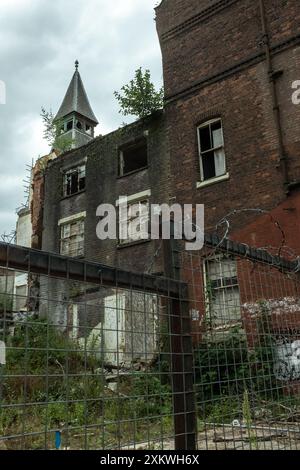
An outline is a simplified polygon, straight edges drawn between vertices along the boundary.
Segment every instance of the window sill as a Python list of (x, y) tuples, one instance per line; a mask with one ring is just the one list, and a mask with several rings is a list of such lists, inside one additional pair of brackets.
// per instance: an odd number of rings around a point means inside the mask
[(149, 165), (147, 165), (147, 166), (139, 168), (123, 175), (118, 175), (117, 179), (120, 179), (125, 178), (129, 176), (133, 175), (142, 171), (147, 170), (149, 169)]
[(118, 249), (128, 248), (143, 244), (148, 243), (152, 241), (151, 239), (141, 239), (143, 240), (133, 241), (135, 242), (130, 242), (122, 244), (119, 243), (117, 246)]
[(86, 189), (82, 189), (84, 190), (81, 190), (73, 194), (68, 195), (64, 196), (61, 197), (61, 200), (63, 200), (71, 198), (78, 195), (82, 194), (86, 192)]
[(212, 185), (224, 181), (228, 180), (230, 176), (229, 173), (226, 173), (226, 174), (219, 177), (214, 178), (207, 180), (199, 182), (197, 182), (197, 189)]
[(60, 253), (59, 252), (60, 256), (64, 257), (68, 259), (77, 260), (83, 260), (85, 259), (85, 255), (78, 255), (74, 256)]

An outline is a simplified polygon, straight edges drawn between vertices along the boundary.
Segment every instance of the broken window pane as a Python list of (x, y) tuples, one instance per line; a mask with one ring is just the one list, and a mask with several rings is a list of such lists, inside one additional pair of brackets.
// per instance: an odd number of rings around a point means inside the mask
[(142, 169), (146, 167), (148, 163), (147, 148), (147, 143), (146, 139), (143, 139), (137, 143), (131, 145), (123, 148), (120, 152), (119, 159), (119, 176), (123, 176), (137, 170)]
[(84, 256), (84, 221), (85, 220), (81, 219), (76, 221), (65, 224), (61, 226), (61, 247), (60, 252), (64, 255), (73, 257)]
[(215, 164), (214, 157), (214, 152), (212, 151), (213, 152), (208, 152), (202, 155), (202, 160), (203, 172), (204, 180), (206, 180), (212, 178), (216, 176)]
[(222, 123), (220, 119), (203, 124), (198, 130), (199, 134), (199, 145), (200, 161), (201, 177), (202, 181), (218, 177), (226, 174), (226, 166)]
[(66, 196), (72, 195), (76, 193), (85, 189), (85, 184), (86, 174), (85, 165), (83, 165), (71, 170), (67, 171), (64, 175), (63, 195)]
[(211, 141), (210, 132), (210, 128), (211, 127), (208, 126), (200, 128), (200, 133), (201, 151), (203, 152), (211, 149), (212, 148)]

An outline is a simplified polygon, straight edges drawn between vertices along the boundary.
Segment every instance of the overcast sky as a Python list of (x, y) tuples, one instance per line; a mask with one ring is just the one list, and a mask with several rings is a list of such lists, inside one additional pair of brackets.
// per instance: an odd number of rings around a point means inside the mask
[(118, 106), (113, 95), (114, 90), (118, 90), (133, 77), (135, 71), (140, 65), (151, 70), (153, 80), (158, 87), (162, 85), (161, 55), (154, 22), (154, 7), (159, 0), (0, 0), (0, 80), (6, 82), (7, 96), (6, 105), (0, 105), (0, 234), (7, 233), (15, 228), (16, 218), (16, 208), (20, 207), (24, 199), (22, 179), (26, 176), (25, 168), (31, 161), (48, 152), (48, 144), (42, 139), (43, 129), (40, 116), (40, 110), (42, 106), (55, 112), (58, 110), (74, 71), (74, 62), (77, 58), (80, 62), (79, 69), (93, 109), (100, 123), (97, 133), (104, 134), (116, 128), (126, 120), (118, 112)]

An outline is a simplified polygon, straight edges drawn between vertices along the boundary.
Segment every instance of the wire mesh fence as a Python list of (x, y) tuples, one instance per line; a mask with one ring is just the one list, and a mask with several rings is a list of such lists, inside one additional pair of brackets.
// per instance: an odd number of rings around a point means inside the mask
[[(172, 328), (178, 328), (182, 285), (171, 280), (130, 273), (95, 264), (8, 245), (0, 244), (0, 326), (1, 340), (0, 390), (1, 406), (0, 425), (1, 445), (7, 449), (120, 449), (124, 450), (143, 449), (174, 449), (176, 439), (186, 438), (181, 420), (186, 418), (180, 407), (185, 394), (180, 362), (182, 358), (180, 344), (173, 348), (177, 338), (181, 338), (180, 326), (177, 332), (172, 333)], [(190, 366), (190, 380), (192, 393), (192, 370)], [(174, 390), (178, 392), (179, 402), (174, 397)]]
[(181, 269), (181, 275), (188, 285), (189, 306), (192, 322), (194, 353), (194, 377), (198, 424), (198, 436), (197, 441), (199, 449), (243, 449), (248, 450), (297, 449), (300, 445), (300, 288), (297, 264), (271, 256), (263, 251), (232, 243), (213, 243), (209, 241), (201, 252), (188, 252), (180, 249), (177, 262)]
[(123, 450), (146, 449), (154, 450), (191, 449), (297, 449), (300, 437), (300, 290), (297, 264), (237, 244), (221, 243), (210, 238), (201, 252), (189, 252), (180, 247), (168, 243), (164, 251), (169, 278), (128, 272), (88, 262), (0, 243), (0, 446), (6, 449), (118, 449)]

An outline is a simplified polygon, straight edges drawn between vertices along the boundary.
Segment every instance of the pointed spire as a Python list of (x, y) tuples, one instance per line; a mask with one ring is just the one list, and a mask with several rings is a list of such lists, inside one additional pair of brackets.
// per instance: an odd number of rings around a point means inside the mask
[(76, 59), (75, 66), (75, 71), (69, 86), (66, 94), (60, 108), (54, 120), (62, 119), (70, 114), (75, 112), (86, 118), (91, 121), (96, 125), (99, 123), (92, 109), (79, 72), (78, 69), (79, 63)]

